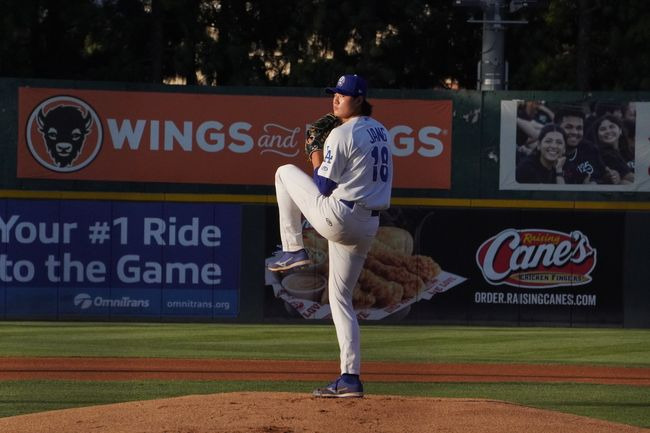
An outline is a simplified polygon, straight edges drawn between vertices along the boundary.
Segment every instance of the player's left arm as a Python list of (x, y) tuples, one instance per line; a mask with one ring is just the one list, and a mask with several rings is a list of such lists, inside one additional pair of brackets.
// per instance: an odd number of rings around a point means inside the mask
[(342, 134), (337, 130), (333, 130), (327, 138), (322, 151), (313, 152), (311, 159), (314, 171), (313, 176), (314, 181), (322, 195), (329, 196), (338, 185), (337, 181), (338, 177), (337, 163), (338, 159), (337, 151), (340, 147), (339, 143), (342, 138)]
[(319, 175), (317, 166), (314, 170), (313, 178), (315, 183), (318, 188), (320, 193), (325, 196), (329, 196), (339, 184), (330, 179)]

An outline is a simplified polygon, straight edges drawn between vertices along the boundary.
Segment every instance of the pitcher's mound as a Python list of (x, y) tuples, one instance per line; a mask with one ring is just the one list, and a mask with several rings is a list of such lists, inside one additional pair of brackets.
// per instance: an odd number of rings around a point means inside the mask
[(435, 432), (456, 433), (509, 433), (528, 433), (569, 432), (574, 433), (647, 432), (648, 430), (589, 418), (535, 409), (497, 401), (470, 399), (450, 399), (370, 395), (362, 399), (317, 399), (305, 394), (252, 392), (188, 396), (169, 399), (115, 404), (47, 412), (0, 419), (0, 431), (18, 433), (255, 433), (431, 433)]

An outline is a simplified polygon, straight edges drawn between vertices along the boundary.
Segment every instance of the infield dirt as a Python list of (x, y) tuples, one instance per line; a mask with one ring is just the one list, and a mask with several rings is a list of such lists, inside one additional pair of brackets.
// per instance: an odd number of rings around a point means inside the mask
[[(223, 360), (201, 359), (127, 358), (96, 358), (56, 357), (26, 358), (0, 358), (0, 380), (58, 379), (63, 380), (235, 380), (257, 381), (262, 380), (329, 381), (338, 375), (338, 361)], [(560, 382), (616, 384), (650, 386), (650, 368), (517, 364), (448, 364), (369, 362), (364, 363), (363, 380), (389, 382)]]
[[(646, 429), (573, 415), (542, 410), (498, 401), (474, 399), (451, 399), (370, 395), (362, 399), (316, 399), (305, 393), (267, 393), (248, 392), (192, 396), (61, 410), (4, 418), (0, 418), (0, 432), (23, 433), (255, 433), (437, 433), (516, 433), (561, 433), (650, 432)], [(334, 362), (237, 360), (206, 360), (95, 358), (0, 358), (0, 380), (55, 379), (80, 380), (312, 380), (329, 380), (336, 375), (338, 365)], [(363, 381), (412, 382), (570, 382), (623, 384), (650, 387), (650, 368), (618, 368), (556, 365), (420, 364), (366, 362), (364, 368)]]
[(188, 396), (170, 399), (108, 405), (56, 411), (0, 419), (0, 431), (18, 433), (268, 433), (432, 433), (438, 432), (453, 433), (549, 433), (642, 433), (650, 430), (577, 416), (541, 410), (490, 400), (422, 398), (410, 397), (370, 396), (361, 399), (318, 399), (305, 395), (289, 393), (226, 393), (201, 396)]

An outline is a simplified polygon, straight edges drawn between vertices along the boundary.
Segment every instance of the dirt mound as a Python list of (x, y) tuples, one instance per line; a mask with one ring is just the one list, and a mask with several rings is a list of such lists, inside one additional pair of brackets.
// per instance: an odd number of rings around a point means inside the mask
[(449, 399), (369, 395), (362, 399), (317, 399), (305, 394), (249, 392), (190, 396), (168, 399), (116, 404), (46, 412), (0, 419), (0, 431), (18, 433), (269, 433), (431, 433), (436, 432), (457, 433), (515, 433), (579, 432), (603, 433), (615, 431), (621, 433), (646, 432), (650, 430), (572, 415), (540, 410), (498, 401), (471, 399)]

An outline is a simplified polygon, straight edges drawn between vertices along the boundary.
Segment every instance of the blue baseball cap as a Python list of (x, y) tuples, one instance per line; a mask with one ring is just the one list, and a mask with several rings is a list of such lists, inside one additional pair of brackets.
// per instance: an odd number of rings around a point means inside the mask
[(367, 82), (360, 76), (355, 74), (353, 75), (344, 75), (339, 78), (336, 87), (326, 87), (325, 92), (332, 94), (337, 93), (349, 96), (361, 96), (366, 97), (367, 87)]

